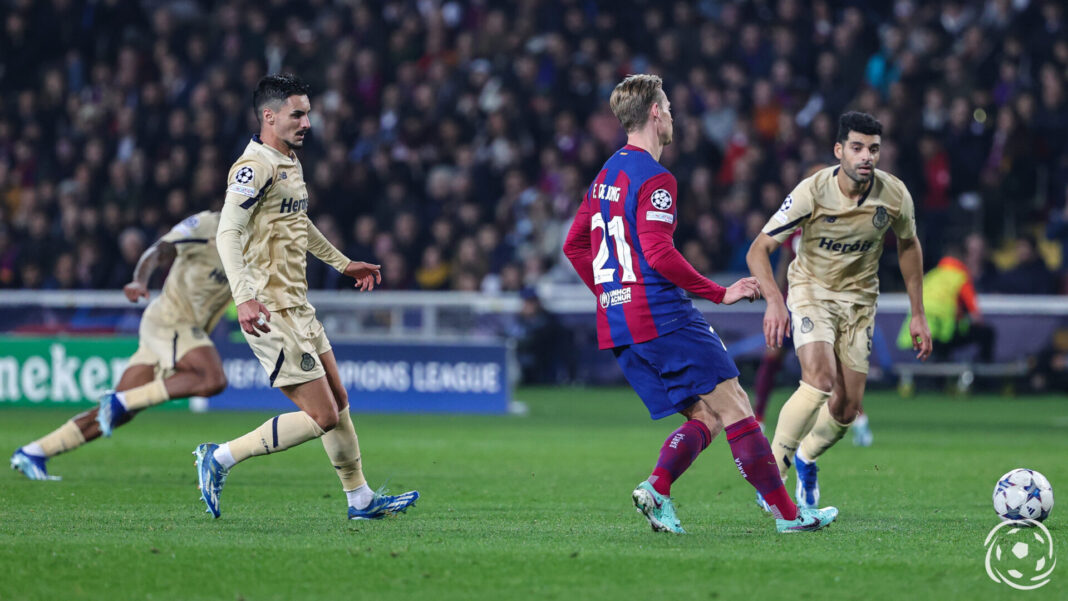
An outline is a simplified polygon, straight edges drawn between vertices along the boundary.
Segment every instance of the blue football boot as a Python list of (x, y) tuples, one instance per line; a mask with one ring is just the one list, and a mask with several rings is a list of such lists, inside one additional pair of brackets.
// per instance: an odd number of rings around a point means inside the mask
[(408, 508), (412, 507), (420, 496), (418, 491), (409, 491), (395, 496), (386, 494), (381, 490), (375, 492), (370, 503), (366, 507), (359, 509), (352, 506), (348, 506), (348, 520), (377, 520), (392, 515), (406, 512)]
[(201, 496), (207, 507), (207, 511), (215, 518), (220, 517), (220, 494), (228, 474), (228, 469), (223, 467), (214, 457), (214, 451), (219, 445), (212, 443), (205, 443), (198, 446), (193, 453), (196, 458), (195, 464), (196, 466)]
[(10, 462), (11, 467), (31, 480), (58, 481), (61, 477), (48, 474), (46, 467), (47, 458), (42, 456), (35, 455), (24, 452), (22, 447), (15, 451), (11, 457)]

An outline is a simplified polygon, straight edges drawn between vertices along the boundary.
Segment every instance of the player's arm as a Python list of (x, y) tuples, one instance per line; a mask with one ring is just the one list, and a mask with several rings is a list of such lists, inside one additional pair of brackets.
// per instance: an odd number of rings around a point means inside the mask
[(812, 193), (807, 189), (811, 184), (810, 180), (805, 180), (787, 196), (780, 208), (771, 218), (751, 245), (746, 257), (748, 267), (759, 283), (767, 301), (767, 306), (763, 324), (766, 346), (777, 349), (782, 346), (783, 337), (790, 336), (790, 319), (782, 293), (776, 281), (770, 258), (771, 254), (799, 227), (803, 225), (813, 212)]
[(591, 211), (587, 197), (581, 202), (575, 218), (566, 237), (563, 247), (563, 252), (587, 287), (596, 294), (596, 285), (594, 279), (592, 263), (593, 259), (591, 245)]
[(140, 298), (149, 298), (148, 285), (150, 277), (160, 265), (165, 265), (173, 261), (177, 253), (174, 244), (161, 238), (143, 252), (135, 267), (132, 280), (124, 286), (123, 291), (128, 300), (135, 303)]
[(268, 170), (263, 165), (252, 162), (239, 162), (232, 167), (229, 179), (230, 183), (222, 210), (216, 235), (216, 246), (230, 285), (233, 299), (237, 308), (239, 324), (246, 333), (258, 337), (258, 331), (269, 332), (270, 311), (256, 298), (258, 293), (244, 259), (242, 241), (248, 232), (248, 225), (255, 207), (272, 183)]
[(746, 261), (750, 271), (757, 280), (765, 296), (767, 304), (763, 325), (766, 345), (773, 348), (781, 348), (783, 338), (790, 335), (790, 323), (789, 316), (781, 290), (778, 284), (769, 258), (782, 243), (762, 231), (751, 245), (746, 256)]
[(892, 225), (898, 240), (898, 249), (899, 267), (905, 282), (907, 294), (910, 302), (911, 316), (909, 326), (910, 338), (919, 359), (926, 360), (931, 353), (933, 345), (923, 303), (923, 262), (921, 245), (916, 234), (913, 203), (910, 195), (905, 191), (902, 209)]
[(761, 293), (755, 278), (744, 278), (726, 288), (706, 278), (696, 271), (674, 246), (673, 235), (676, 228), (677, 208), (674, 200), (677, 193), (677, 182), (670, 173), (662, 173), (648, 179), (639, 191), (636, 220), (637, 232), (644, 256), (650, 266), (678, 287), (716, 303), (731, 304), (743, 299), (755, 300)]
[(375, 285), (381, 281), (380, 265), (351, 260), (335, 247), (309, 219), (308, 224), (308, 250), (315, 256), (342, 274), (352, 277), (356, 280), (355, 286), (361, 290), (373, 290)]

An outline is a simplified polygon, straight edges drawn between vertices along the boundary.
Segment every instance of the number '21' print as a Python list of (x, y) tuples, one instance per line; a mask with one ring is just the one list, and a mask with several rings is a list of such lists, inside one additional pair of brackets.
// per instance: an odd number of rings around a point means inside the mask
[(630, 247), (626, 240), (623, 217), (619, 216), (612, 217), (606, 226), (602, 213), (598, 212), (592, 215), (591, 222), (591, 231), (598, 228), (602, 230), (602, 238), (599, 250), (593, 261), (594, 280), (597, 285), (614, 280), (615, 269), (603, 267), (609, 259), (610, 253), (607, 241), (610, 235), (615, 244), (616, 255), (621, 270), (620, 283), (633, 283), (637, 281), (634, 271)]

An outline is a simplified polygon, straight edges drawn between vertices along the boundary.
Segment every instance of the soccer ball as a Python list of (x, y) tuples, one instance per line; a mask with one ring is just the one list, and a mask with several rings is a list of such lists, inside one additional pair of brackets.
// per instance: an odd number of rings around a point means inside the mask
[(1004, 520), (1030, 520), (1042, 521), (1049, 515), (1054, 504), (1053, 490), (1049, 482), (1041, 473), (1030, 469), (1018, 468), (1007, 473), (998, 480), (993, 493), (993, 502), (996, 513)]

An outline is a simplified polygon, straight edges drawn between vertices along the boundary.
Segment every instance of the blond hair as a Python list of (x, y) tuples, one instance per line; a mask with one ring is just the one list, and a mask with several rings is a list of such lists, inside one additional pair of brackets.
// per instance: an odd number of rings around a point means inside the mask
[(630, 133), (639, 129), (647, 122), (650, 108), (654, 102), (660, 102), (662, 91), (662, 80), (659, 76), (650, 74), (635, 74), (628, 76), (614, 88), (610, 98), (610, 107), (612, 111), (619, 120), (626, 132)]

